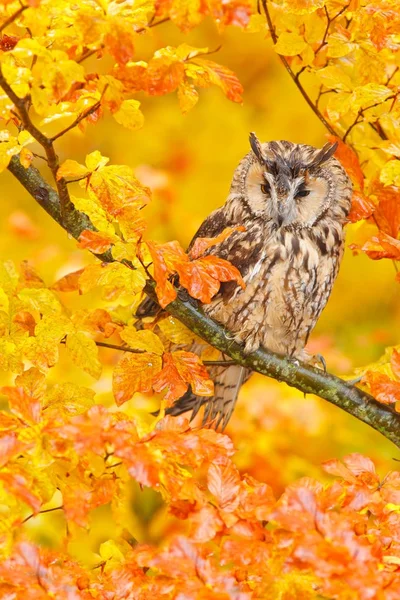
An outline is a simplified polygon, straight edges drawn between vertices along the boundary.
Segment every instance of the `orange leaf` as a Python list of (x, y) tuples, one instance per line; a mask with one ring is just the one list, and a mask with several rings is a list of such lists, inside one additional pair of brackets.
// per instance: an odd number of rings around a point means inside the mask
[(391, 358), (391, 367), (395, 376), (399, 379), (400, 379), (400, 353), (398, 350), (394, 349)]
[(241, 480), (240, 475), (238, 470), (231, 460), (226, 457), (221, 456), (216, 462), (210, 465), (207, 476), (207, 487), (217, 500), (219, 508), (226, 511), (232, 511), (237, 508), (239, 501), (239, 493)]
[(363, 381), (367, 383), (370, 388), (372, 395), (380, 402), (384, 404), (392, 404), (400, 401), (400, 382), (392, 381), (387, 375), (376, 372), (367, 372), (363, 378)]
[(116, 236), (111, 235), (103, 232), (97, 232), (89, 230), (84, 230), (80, 235), (78, 244), (79, 248), (83, 249), (87, 249), (96, 254), (100, 254), (107, 251), (110, 247), (116, 240)]
[(220, 282), (235, 281), (244, 289), (245, 284), (237, 268), (225, 260), (214, 256), (207, 256), (176, 268), (180, 277), (180, 282), (188, 291), (191, 296), (198, 299), (204, 303), (209, 303), (219, 290), (220, 286)]
[(84, 271), (84, 269), (79, 269), (79, 270), (69, 273), (58, 280), (50, 287), (50, 289), (61, 292), (65, 292), (78, 291), (79, 289), (79, 283), (80, 277)]
[(243, 232), (246, 228), (243, 226), (236, 226), (234, 227), (228, 227), (223, 230), (218, 236), (211, 238), (197, 238), (194, 243), (191, 249), (189, 254), (192, 259), (196, 259), (203, 255), (209, 248), (224, 241), (234, 232), (238, 231)]
[(354, 189), (352, 197), (352, 203), (350, 212), (348, 216), (348, 220), (353, 223), (357, 222), (363, 219), (366, 219), (371, 216), (374, 212), (376, 208), (374, 203), (366, 196), (360, 191)]
[(400, 260), (400, 241), (380, 231), (378, 235), (373, 237), (364, 244), (361, 249), (364, 252), (373, 260), (379, 260), (385, 258), (396, 260)]
[(208, 373), (199, 356), (191, 352), (179, 351), (172, 352), (172, 358), (178, 372), (182, 379), (191, 385), (193, 393), (200, 396), (211, 396), (214, 391), (214, 385), (212, 381), (209, 377)]
[(117, 63), (121, 64), (125, 64), (132, 60), (134, 56), (134, 44), (133, 40), (134, 36), (134, 30), (130, 22), (126, 22), (121, 18), (109, 19), (109, 31), (105, 37), (104, 44)]
[(7, 396), (9, 401), (10, 410), (24, 421), (28, 423), (38, 423), (41, 415), (41, 406), (39, 401), (26, 393), (23, 387), (3, 386), (5, 387), (0, 388), (1, 392)]
[(335, 153), (335, 157), (339, 160), (345, 169), (356, 188), (362, 191), (364, 188), (364, 176), (356, 153), (346, 144), (339, 138), (331, 135), (327, 137), (332, 144), (337, 143), (339, 144)]
[(212, 61), (205, 59), (196, 58), (196, 63), (203, 67), (209, 76), (211, 82), (219, 86), (230, 101), (241, 103), (242, 101), (243, 87), (235, 74), (228, 68)]
[(378, 198), (378, 204), (375, 211), (374, 217), (380, 230), (397, 239), (400, 229), (400, 194), (399, 190), (393, 187), (389, 186), (386, 187), (379, 183), (374, 186), (373, 190)]
[(163, 368), (155, 377), (153, 381), (153, 389), (157, 392), (163, 392), (166, 388), (165, 400), (169, 401), (173, 401), (184, 395), (188, 388), (188, 383), (184, 381), (179, 372), (170, 353), (164, 353), (163, 358)]
[(153, 353), (145, 352), (144, 353), (130, 354), (123, 357), (116, 366), (113, 373), (113, 392), (116, 403), (119, 407), (123, 403), (131, 399), (135, 392), (141, 392), (145, 393), (151, 391), (153, 378), (158, 374), (161, 369), (162, 365), (161, 357)]
[(0, 480), (9, 492), (17, 497), (31, 507), (35, 514), (39, 512), (42, 503), (40, 498), (36, 494), (31, 491), (32, 484), (25, 475), (20, 473), (3, 471), (0, 475)]
[[(166, 258), (170, 255), (179, 253), (179, 244), (176, 242), (170, 242), (166, 244), (158, 244), (154, 242), (147, 242), (147, 246), (150, 252), (153, 261), (154, 269), (154, 278), (156, 282), (156, 293), (161, 307), (164, 308), (176, 298), (176, 291), (169, 279), (170, 276), (173, 271), (173, 266), (167, 266)], [(184, 255), (183, 249), (182, 254)]]

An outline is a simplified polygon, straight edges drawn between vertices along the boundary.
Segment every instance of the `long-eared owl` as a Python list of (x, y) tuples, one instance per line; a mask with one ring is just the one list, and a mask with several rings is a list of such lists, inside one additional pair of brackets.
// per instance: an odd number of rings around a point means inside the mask
[[(344, 228), (351, 203), (351, 183), (343, 167), (333, 155), (337, 145), (326, 144), (322, 149), (286, 141), (260, 143), (254, 134), (250, 134), (251, 151), (242, 159), (234, 173), (229, 195), (224, 205), (210, 214), (200, 227), (192, 242), (198, 237), (214, 237), (229, 226), (244, 225), (244, 231), (236, 231), (221, 243), (211, 247), (207, 252), (226, 259), (238, 268), (246, 284), (245, 290), (231, 282), (223, 284), (211, 303), (203, 306), (204, 311), (212, 318), (226, 327), (236, 341), (242, 343), (247, 354), (261, 347), (288, 356), (304, 360), (311, 358), (304, 349), (310, 334), (327, 302), (337, 275), (344, 248)], [(226, 367), (213, 367), (211, 375), (215, 383), (215, 395), (211, 398), (199, 398), (189, 392), (166, 411), (170, 414), (176, 415), (189, 411), (194, 415), (205, 404), (204, 423), (211, 423), (216, 427), (226, 425), (233, 411), (241, 384), (249, 377), (250, 371), (235, 365)], [(145, 304), (138, 314), (144, 314)]]

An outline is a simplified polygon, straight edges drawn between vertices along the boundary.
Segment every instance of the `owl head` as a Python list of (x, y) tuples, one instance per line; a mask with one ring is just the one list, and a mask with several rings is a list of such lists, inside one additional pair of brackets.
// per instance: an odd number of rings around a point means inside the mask
[(337, 144), (326, 144), (321, 150), (309, 145), (296, 144), (286, 141), (274, 141), (266, 143), (260, 143), (255, 134), (251, 132), (250, 137), (251, 151), (241, 162), (232, 183), (231, 194), (240, 195), (246, 207), (254, 217), (262, 218), (273, 222), (277, 228), (287, 227), (294, 228), (311, 227), (327, 216), (344, 223), (350, 209), (351, 201), (351, 182), (338, 160), (333, 157)]

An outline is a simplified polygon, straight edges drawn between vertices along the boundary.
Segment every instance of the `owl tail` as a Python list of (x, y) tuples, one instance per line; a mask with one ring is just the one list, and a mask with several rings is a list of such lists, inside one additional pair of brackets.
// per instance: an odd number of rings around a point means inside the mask
[(216, 429), (220, 426), (223, 432), (233, 412), (241, 385), (251, 376), (251, 371), (238, 365), (235, 365), (227, 367), (215, 367), (210, 370), (210, 375), (214, 382), (215, 388), (215, 395), (212, 397), (202, 397), (194, 395), (190, 390), (170, 407), (166, 409), (166, 414), (177, 416), (186, 412), (192, 411), (190, 420), (193, 420), (202, 406), (205, 406), (202, 426), (208, 425)]

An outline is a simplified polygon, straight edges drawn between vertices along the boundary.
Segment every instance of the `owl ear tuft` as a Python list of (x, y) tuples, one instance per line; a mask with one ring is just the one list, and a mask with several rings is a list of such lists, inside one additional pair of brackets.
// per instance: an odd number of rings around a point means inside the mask
[(325, 162), (332, 157), (336, 150), (338, 146), (338, 144), (336, 141), (333, 145), (329, 143), (325, 144), (323, 147), (316, 155), (309, 166), (310, 167), (316, 167), (320, 165)]
[(253, 152), (257, 158), (260, 162), (261, 163), (265, 163), (265, 157), (262, 150), (261, 144), (256, 136), (254, 132), (251, 132), (249, 136), (250, 145)]

